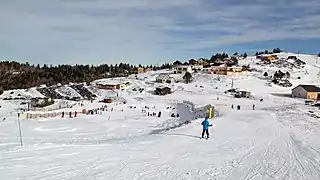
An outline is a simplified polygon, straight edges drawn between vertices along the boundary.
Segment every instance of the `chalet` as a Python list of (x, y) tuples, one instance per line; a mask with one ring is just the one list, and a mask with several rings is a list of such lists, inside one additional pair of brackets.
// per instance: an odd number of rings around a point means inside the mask
[(264, 61), (273, 61), (278, 59), (277, 55), (270, 55), (268, 56), (261, 56), (260, 59)]
[(295, 56), (288, 56), (287, 59), (297, 60), (299, 59)]
[(181, 65), (173, 67), (173, 70), (174, 74), (181, 74), (187, 71), (187, 68), (190, 66)]
[(292, 89), (292, 97), (297, 98), (302, 98), (312, 100), (316, 100), (320, 99), (319, 92), (320, 94), (320, 88), (314, 85), (299, 85)]
[(145, 72), (145, 69), (142, 67), (136, 67), (138, 68), (134, 68), (133, 72), (136, 74), (140, 74)]
[(210, 63), (204, 59), (202, 58), (200, 58), (197, 63), (197, 64), (202, 66), (206, 66), (210, 65)]
[(173, 66), (181, 66), (182, 64), (179, 60), (175, 60), (177, 61), (173, 62)]
[(188, 64), (191, 65), (196, 65), (197, 63), (197, 61), (193, 59), (189, 59), (191, 60), (188, 60)]
[(250, 98), (251, 96), (251, 92), (244, 90), (239, 89), (235, 88), (237, 89), (230, 89), (224, 92), (224, 93), (232, 95), (237, 98)]
[(212, 66), (211, 69), (211, 74), (226, 75), (227, 75), (227, 69), (228, 69), (226, 64), (223, 64), (219, 66)]
[(155, 94), (158, 95), (164, 95), (171, 94), (171, 88), (167, 87), (161, 86), (159, 87), (157, 87), (155, 91)]
[(153, 71), (153, 69), (151, 68), (147, 68), (143, 71), (146, 72)]
[(108, 98), (110, 99), (104, 99), (98, 102), (107, 103), (112, 103), (112, 99)]
[(129, 83), (127, 82), (122, 82), (119, 80), (110, 80), (106, 81), (101, 81), (96, 83), (96, 87), (100, 89), (113, 90), (117, 90), (122, 89)]
[(239, 90), (238, 94), (241, 96), (239, 97), (250, 98), (251, 94), (251, 92), (244, 90)]
[(237, 75), (241, 74), (242, 71), (243, 73), (243, 67), (228, 67), (227, 70), (227, 75)]
[(203, 66), (202, 65), (195, 64), (197, 65), (194, 65), (190, 66), (190, 67), (192, 71), (189, 72), (197, 71), (201, 71), (203, 68)]
[(206, 68), (202, 68), (202, 72), (207, 73), (222, 75), (229, 75), (233, 76), (236, 75), (240, 75), (244, 70), (244, 68), (242, 67), (228, 67), (227, 64), (222, 64), (224, 65), (217, 66), (213, 66)]
[(111, 90), (115, 90), (120, 89), (120, 84), (108, 83), (100, 84), (102, 83), (97, 83), (96, 86), (97, 88), (102, 89)]
[(205, 67), (207, 68), (202, 68), (202, 72), (209, 73), (207, 72), (211, 72), (211, 67)]
[(159, 74), (156, 78), (156, 82), (163, 83), (171, 83), (175, 82), (175, 79), (167, 74), (166, 73), (163, 73)]

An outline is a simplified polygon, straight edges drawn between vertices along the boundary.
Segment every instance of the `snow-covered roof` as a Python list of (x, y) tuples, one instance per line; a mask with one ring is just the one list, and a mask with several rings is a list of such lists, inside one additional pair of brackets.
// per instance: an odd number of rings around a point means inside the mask
[(175, 68), (188, 68), (190, 66), (188, 65), (177, 65), (179, 66), (175, 66)]
[(126, 81), (122, 81), (121, 79), (102, 79), (104, 80), (99, 80), (95, 82), (96, 84), (105, 85), (117, 85), (126, 83)]
[(166, 88), (170, 88), (171, 90), (171, 87), (163, 85), (157, 87), (155, 88), (161, 89)]
[(293, 59), (288, 59), (287, 62), (291, 63), (295, 63), (295, 60)]
[(168, 74), (164, 73), (163, 73), (159, 74), (156, 78), (156, 79), (165, 80), (173, 78)]
[(240, 92), (250, 92), (250, 91), (243, 89), (236, 89)]
[(320, 92), (320, 88), (318, 86), (312, 85), (301, 85), (301, 84), (292, 89), (298, 88), (296, 87), (301, 87), (307, 91), (308, 92)]
[(239, 70), (244, 69), (242, 67), (238, 67), (232, 66), (234, 67), (227, 67), (228, 70)]
[(195, 64), (197, 65), (191, 65), (192, 68), (199, 68), (203, 67), (203, 65), (199, 65)]

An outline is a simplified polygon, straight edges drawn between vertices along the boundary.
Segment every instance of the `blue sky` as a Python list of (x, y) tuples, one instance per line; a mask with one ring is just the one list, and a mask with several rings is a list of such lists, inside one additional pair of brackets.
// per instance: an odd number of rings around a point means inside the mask
[(23, 62), (27, 61), (33, 64), (57, 64), (61, 63), (76, 64), (95, 64), (127, 62), (137, 64), (153, 64), (173, 61), (177, 59), (183, 60), (202, 57), (210, 58), (213, 53), (225, 51), (231, 53), (235, 51), (251, 53), (269, 48), (277, 47), (293, 52), (320, 53), (320, 0), (199, 0), (27, 0), (0, 0), (0, 60), (17, 60)]

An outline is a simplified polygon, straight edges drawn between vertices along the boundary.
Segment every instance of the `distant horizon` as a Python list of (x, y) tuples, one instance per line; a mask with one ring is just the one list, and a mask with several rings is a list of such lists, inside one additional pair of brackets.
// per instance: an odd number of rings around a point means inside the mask
[[(255, 51), (254, 53), (241, 52), (235, 51), (231, 53), (225, 52), (217, 52), (213, 53), (210, 57), (192, 57), (185, 59), (176, 59), (169, 61), (159, 62), (158, 65), (167, 64), (167, 63), (172, 64), (173, 62), (178, 60), (182, 62), (185, 62), (191, 59), (193, 59), (197, 60), (201, 58), (210, 59), (212, 55), (214, 55), (217, 53), (226, 53), (230, 56), (231, 56), (236, 52), (238, 52), (239, 55), (246, 53), (247, 53), (248, 57), (253, 56), (255, 56), (255, 53), (258, 52), (263, 52), (266, 50), (270, 51), (271, 53), (274, 48), (271, 49), (267, 49)], [(80, 64), (69, 64), (65, 63), (59, 64), (39, 64), (40, 67), (42, 67), (45, 65), (50, 66), (50, 65), (54, 66), (63, 65), (69, 65), (73, 66), (78, 65), (82, 65), (97, 66), (106, 64), (109, 65), (114, 65), (118, 64), (119, 65), (120, 63), (134, 65), (132, 66), (137, 66), (140, 64), (142, 65), (143, 66), (157, 65), (157, 63), (153, 64), (142, 64), (141, 63), (135, 64), (137, 63), (123, 62), (119, 61), (118, 63), (102, 63), (104, 62), (97, 64), (84, 64), (86, 63)], [(279, 48), (285, 53), (301, 54), (312, 55), (317, 55), (320, 53), (313, 53), (315, 54), (302, 52), (301, 51), (295, 52), (287, 51), (284, 49)], [(31, 63), (27, 61), (15, 60), (1, 60), (0, 58), (0, 62), (8, 61), (11, 62), (25, 63), (29, 63), (30, 66), (34, 65), (35, 66), (39, 65), (37, 64)]]
[(230, 0), (217, 0), (213, 1), (203, 0), (168, 0), (154, 1), (146, 0), (96, 1), (84, 0), (79, 1), (71, 0), (57, 0), (47, 1), (33, 0), (27, 1), (11, 0), (0, 2), (0, 59), (16, 60), (33, 64), (115, 64), (121, 62), (133, 64), (161, 64), (168, 61), (179, 60), (185, 60), (197, 57), (208, 57), (217, 52), (225, 52), (229, 54), (235, 52), (251, 54), (261, 49), (282, 48), (290, 52), (301, 52), (309, 54), (316, 54), (320, 52), (318, 42), (320, 42), (320, 2), (313, 0), (293, 0), (289, 2), (285, 0), (272, 1), (258, 0), (246, 0), (242, 1)]

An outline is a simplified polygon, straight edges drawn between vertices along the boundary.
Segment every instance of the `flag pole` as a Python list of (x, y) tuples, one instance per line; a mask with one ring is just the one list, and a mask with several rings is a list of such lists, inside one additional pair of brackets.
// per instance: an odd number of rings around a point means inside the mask
[(21, 131), (20, 118), (20, 113), (18, 113), (18, 126), (19, 130), (20, 142), (21, 148), (23, 146), (22, 135)]

